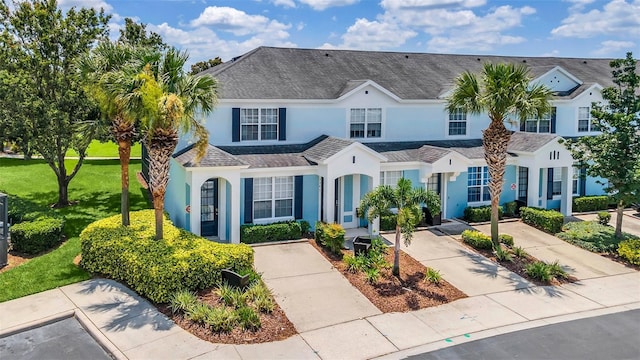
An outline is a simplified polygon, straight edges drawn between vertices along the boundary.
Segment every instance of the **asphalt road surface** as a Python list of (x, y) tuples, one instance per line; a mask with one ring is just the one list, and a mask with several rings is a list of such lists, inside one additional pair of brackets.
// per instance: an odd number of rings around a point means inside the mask
[(17, 359), (23, 360), (32, 359), (39, 359), (92, 360), (111, 360), (112, 358), (86, 331), (75, 318), (69, 318), (51, 324), (25, 331), (0, 339), (0, 359), (4, 360)]
[(633, 310), (624, 312), (583, 319), (514, 332), (450, 347), (431, 352), (409, 357), (406, 359), (417, 360), (492, 359), (578, 359), (582, 360), (591, 359), (597, 360), (640, 359), (640, 310)]

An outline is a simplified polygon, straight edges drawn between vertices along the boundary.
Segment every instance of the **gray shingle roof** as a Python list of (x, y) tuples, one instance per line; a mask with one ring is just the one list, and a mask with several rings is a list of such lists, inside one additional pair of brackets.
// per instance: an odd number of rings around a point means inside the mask
[[(249, 166), (249, 168), (264, 168), (305, 166), (314, 165), (330, 157), (356, 141), (342, 139), (323, 135), (305, 144), (254, 146), (229, 146), (217, 147), (209, 145), (206, 155), (199, 164), (194, 164), (195, 150), (191, 146), (175, 154), (174, 158), (185, 167)], [(362, 144), (388, 158), (386, 162), (408, 162), (417, 161), (432, 164), (453, 151), (458, 153), (470, 159), (484, 159), (484, 152), (481, 139), (471, 139), (469, 140), (453, 140), (367, 143)], [(556, 135), (518, 132), (514, 132), (508, 145), (509, 157), (518, 156), (511, 152), (524, 152), (533, 153), (548, 143), (558, 138)]]
[(244, 161), (235, 156), (228, 153), (212, 145), (208, 145), (205, 155), (198, 164), (195, 163), (196, 151), (192, 145), (176, 153), (173, 157), (182, 165), (186, 167), (211, 167), (234, 166), (239, 166), (248, 165)]
[(611, 78), (610, 59), (499, 56), (479, 55), (461, 55), (391, 52), (260, 47), (231, 61), (204, 71), (216, 77), (221, 84), (220, 99), (335, 99), (367, 80), (372, 80), (402, 99), (436, 99), (454, 83), (454, 79), (464, 71), (479, 72), (484, 62), (511, 62), (525, 64), (531, 69), (531, 76), (535, 78), (547, 72), (558, 65), (585, 83), (568, 95), (572, 98), (595, 82), (605, 87), (613, 85)]
[(306, 158), (314, 162), (320, 162), (329, 158), (353, 143), (354, 141), (332, 137), (327, 137), (318, 143), (304, 151), (303, 154)]

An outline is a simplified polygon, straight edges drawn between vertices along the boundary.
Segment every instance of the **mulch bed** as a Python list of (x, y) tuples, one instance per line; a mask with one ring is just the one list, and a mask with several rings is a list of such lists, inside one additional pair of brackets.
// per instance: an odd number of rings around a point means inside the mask
[[(443, 304), (468, 296), (443, 279), (439, 284), (433, 284), (424, 280), (426, 267), (402, 251), (400, 253), (400, 278), (391, 275), (391, 269), (382, 270), (380, 279), (377, 284), (372, 284), (367, 281), (363, 272), (353, 273), (348, 271), (345, 264), (342, 260), (342, 256), (334, 254), (317, 244), (313, 239), (308, 242), (313, 246), (331, 262), (333, 266), (344, 275), (347, 280), (375, 305), (382, 313), (411, 311)], [(389, 248), (386, 257), (387, 262), (393, 263), (393, 248)], [(343, 250), (341, 254), (348, 254), (353, 252), (348, 250)]]
[[(274, 311), (271, 314), (259, 313), (261, 324), (261, 328), (256, 331), (246, 331), (239, 327), (228, 333), (215, 333), (205, 326), (200, 324), (195, 323), (186, 318), (181, 314), (174, 314), (167, 304), (155, 304), (159, 311), (166, 315), (182, 328), (201, 339), (214, 343), (237, 344), (252, 344), (284, 340), (298, 333), (295, 328), (280, 307), (276, 303)], [(221, 306), (221, 299), (211, 290), (202, 290), (197, 295), (198, 299), (212, 306)]]
[(38, 255), (31, 255), (23, 254), (12, 251), (11, 250), (8, 254), (8, 264), (0, 269), (0, 273), (4, 272), (11, 269), (23, 264), (27, 262), (36, 256), (40, 256)]
[(487, 258), (491, 261), (498, 264), (503, 267), (516, 274), (539, 286), (546, 286), (551, 285), (556, 286), (568, 283), (573, 283), (579, 280), (576, 277), (569, 275), (565, 278), (552, 278), (549, 283), (532, 278), (528, 276), (525, 269), (528, 264), (536, 262), (540, 260), (528, 254), (526, 257), (517, 257), (512, 254), (512, 261), (498, 261), (492, 250), (476, 249), (459, 240), (459, 242), (467, 248), (480, 254)]

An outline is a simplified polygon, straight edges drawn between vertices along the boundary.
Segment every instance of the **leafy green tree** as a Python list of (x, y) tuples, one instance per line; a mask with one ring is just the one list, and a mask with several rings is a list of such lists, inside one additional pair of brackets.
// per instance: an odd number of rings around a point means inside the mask
[(156, 232), (156, 239), (163, 239), (163, 221), (164, 200), (168, 178), (170, 159), (177, 145), (179, 133), (193, 133), (196, 138), (197, 162), (204, 156), (208, 143), (208, 132), (198, 119), (198, 115), (205, 115), (213, 111), (217, 100), (217, 81), (211, 76), (193, 76), (186, 73), (183, 68), (188, 60), (188, 54), (169, 47), (159, 61), (147, 65), (142, 72), (135, 76), (136, 86), (131, 94), (123, 98), (125, 111), (132, 117), (140, 120), (144, 135), (144, 143), (149, 155), (149, 184), (155, 210)]
[(407, 247), (410, 243), (416, 226), (420, 221), (422, 217), (421, 204), (426, 204), (432, 214), (439, 214), (441, 210), (440, 198), (434, 191), (428, 191), (423, 188), (413, 188), (410, 179), (401, 178), (395, 187), (384, 185), (380, 185), (365, 195), (360, 202), (359, 207), (363, 213), (367, 215), (368, 220), (371, 222), (375, 219), (387, 213), (393, 208), (397, 209), (397, 223), (395, 231), (394, 262), (392, 273), (398, 277), (400, 273), (400, 266), (399, 259), (401, 234)]
[(146, 64), (155, 61), (159, 58), (159, 53), (149, 48), (131, 46), (120, 42), (103, 41), (84, 57), (79, 62), (88, 93), (100, 106), (102, 117), (107, 120), (113, 139), (118, 146), (121, 169), (121, 203), (122, 225), (129, 226), (129, 170), (130, 156), (132, 143), (137, 137), (136, 121), (124, 108), (124, 99), (134, 91), (135, 83), (135, 75), (141, 71)]
[[(14, 108), (16, 118), (23, 123), (29, 133), (29, 144), (36, 153), (40, 154), (55, 173), (58, 184), (58, 198), (55, 207), (69, 206), (68, 185), (83, 164), (87, 148), (92, 138), (93, 123), (98, 116), (97, 105), (86, 95), (75, 62), (92, 47), (97, 40), (107, 36), (109, 17), (92, 9), (71, 9), (64, 14), (58, 9), (56, 0), (38, 0), (15, 3), (15, 10), (11, 11), (4, 0), (0, 8), (0, 30), (4, 38), (13, 40), (0, 44), (1, 49), (12, 59), (11, 65), (0, 64), (0, 69), (5, 70), (5, 83), (20, 84), (2, 91), (9, 93), (11, 99), (20, 99), (19, 105)], [(65, 163), (65, 155), (68, 149), (75, 149), (80, 158), (69, 173)]]
[(460, 75), (456, 80), (453, 92), (447, 101), (447, 111), (452, 112), (460, 108), (469, 113), (478, 115), (486, 112), (490, 119), (490, 124), (487, 129), (483, 130), (483, 146), (488, 167), (490, 179), (488, 186), (491, 197), (491, 236), (495, 252), (501, 251), (498, 235), (499, 208), (507, 157), (507, 148), (512, 133), (505, 128), (505, 121), (512, 121), (511, 116), (516, 117), (515, 121), (523, 121), (531, 116), (539, 117), (552, 111), (549, 101), (552, 91), (542, 84), (531, 84), (531, 78), (528, 70), (525, 66), (501, 63), (497, 64), (485, 63), (480, 76), (467, 71)]
[(624, 59), (611, 60), (612, 75), (615, 86), (603, 89), (602, 96), (604, 103), (593, 103), (591, 113), (594, 123), (601, 133), (594, 136), (583, 136), (567, 143), (575, 159), (586, 165), (587, 175), (608, 179), (603, 188), (614, 199), (617, 206), (617, 214), (615, 238), (622, 239), (623, 208), (640, 200), (640, 75), (638, 71), (637, 62), (629, 51)]
[(215, 57), (215, 58), (207, 60), (208, 61), (201, 61), (191, 65), (191, 70), (190, 74), (194, 75), (199, 73), (210, 68), (214, 67), (223, 63), (220, 57)]
[(149, 47), (161, 51), (167, 49), (167, 44), (165, 43), (160, 35), (154, 32), (147, 32), (146, 27), (148, 25), (141, 23), (136, 23), (132, 18), (125, 18), (125, 25), (124, 29), (120, 29), (120, 35), (118, 39), (120, 43), (132, 46), (138, 46)]

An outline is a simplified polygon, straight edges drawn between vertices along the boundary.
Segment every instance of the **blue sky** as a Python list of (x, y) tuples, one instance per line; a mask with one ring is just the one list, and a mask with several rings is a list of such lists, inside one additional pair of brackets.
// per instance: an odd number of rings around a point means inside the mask
[(102, 8), (113, 17), (111, 22), (112, 36), (116, 38), (126, 16), (147, 24), (149, 29), (161, 34), (167, 43), (189, 51), (193, 62), (220, 56), (225, 61), (259, 46), (298, 47), (473, 54), (485, 54), (533, 56), (588, 57), (623, 57), (627, 51), (633, 51), (636, 58), (640, 55), (640, 0), (373, 0), (82, 0), (58, 0), (62, 7), (80, 6)]

